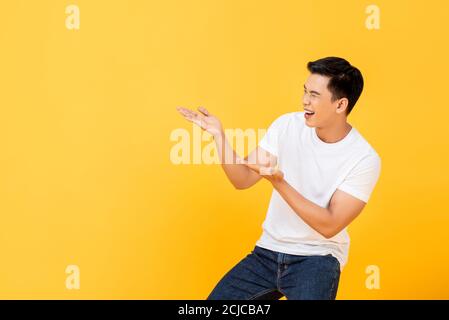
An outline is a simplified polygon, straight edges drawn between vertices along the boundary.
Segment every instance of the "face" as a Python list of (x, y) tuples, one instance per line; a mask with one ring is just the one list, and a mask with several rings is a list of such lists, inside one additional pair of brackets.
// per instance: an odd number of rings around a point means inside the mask
[(314, 114), (310, 116), (306, 116), (306, 124), (310, 127), (324, 127), (335, 122), (339, 117), (345, 117), (345, 114), (348, 100), (346, 98), (338, 99), (332, 102), (332, 94), (327, 87), (330, 78), (328, 77), (311, 73), (304, 84), (304, 93), (302, 101), (303, 103), (304, 111), (309, 110), (314, 112)]

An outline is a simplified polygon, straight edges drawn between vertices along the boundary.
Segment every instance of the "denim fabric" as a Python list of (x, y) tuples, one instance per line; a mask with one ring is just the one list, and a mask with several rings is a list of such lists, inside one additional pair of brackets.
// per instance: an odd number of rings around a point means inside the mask
[(305, 256), (282, 253), (255, 246), (254, 250), (233, 267), (219, 282), (207, 298), (209, 300), (278, 300), (284, 296), (290, 300), (335, 300), (340, 277), (340, 263), (333, 255), (319, 255)]

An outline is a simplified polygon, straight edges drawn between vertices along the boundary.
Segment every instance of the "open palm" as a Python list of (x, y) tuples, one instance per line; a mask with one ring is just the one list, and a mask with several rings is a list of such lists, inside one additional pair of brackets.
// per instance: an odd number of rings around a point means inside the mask
[(216, 117), (208, 112), (208, 110), (202, 107), (198, 108), (199, 113), (182, 107), (177, 107), (178, 112), (185, 118), (190, 121), (196, 124), (209, 133), (214, 136), (220, 135), (222, 132), (222, 126), (220, 120)]

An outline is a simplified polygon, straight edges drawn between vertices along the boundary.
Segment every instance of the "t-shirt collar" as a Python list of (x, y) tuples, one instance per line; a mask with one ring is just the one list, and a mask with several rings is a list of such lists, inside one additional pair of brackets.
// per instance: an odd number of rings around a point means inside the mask
[(326, 148), (339, 148), (342, 146), (346, 145), (355, 139), (356, 129), (352, 126), (351, 130), (350, 130), (344, 138), (336, 142), (332, 143), (328, 143), (321, 140), (318, 136), (316, 132), (316, 128), (315, 127), (311, 128), (312, 130), (312, 138), (315, 144), (321, 147)]

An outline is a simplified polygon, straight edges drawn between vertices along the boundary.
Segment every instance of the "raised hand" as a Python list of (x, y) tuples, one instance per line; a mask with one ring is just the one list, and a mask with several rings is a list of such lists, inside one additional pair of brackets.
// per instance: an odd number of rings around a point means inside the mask
[(210, 114), (208, 110), (202, 107), (198, 108), (199, 113), (182, 107), (177, 107), (178, 112), (185, 118), (201, 127), (204, 130), (208, 132), (215, 137), (223, 132), (222, 126), (220, 120), (216, 117), (214, 115)]

